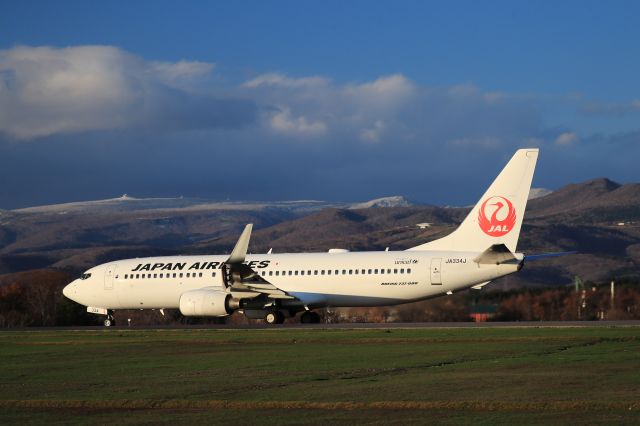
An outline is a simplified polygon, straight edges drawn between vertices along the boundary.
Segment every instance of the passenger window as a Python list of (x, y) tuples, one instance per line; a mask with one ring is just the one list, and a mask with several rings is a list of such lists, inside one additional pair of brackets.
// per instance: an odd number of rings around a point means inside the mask
[(391, 269), (387, 269), (387, 273), (390, 274), (391, 274)]
[(409, 274), (411, 273), (411, 269), (409, 267), (407, 270), (408, 275)]
[(179, 273), (179, 277), (182, 278), (183, 278), (183, 273)]
[(349, 275), (352, 275), (353, 271), (354, 270), (349, 270), (348, 274), (349, 272)]
[(397, 274), (398, 272), (398, 270), (396, 269), (394, 269), (394, 274)]
[(385, 272), (384, 268), (383, 270), (382, 268), (380, 271), (381, 274), (384, 274)]
[(404, 274), (404, 269), (402, 269), (404, 268), (400, 269), (400, 273), (403, 274)]
[(368, 274), (372, 274), (372, 269), (368, 269)]
[(294, 274), (293, 273), (292, 271), (288, 271), (288, 275), (290, 276)]
[(346, 270), (342, 270), (342, 274), (345, 275), (346, 275)]
[(331, 275), (332, 270), (331, 272), (331, 270), (327, 270), (327, 274), (330, 275)]
[(321, 275), (325, 275), (325, 270), (322, 270), (320, 271)]
[(269, 271), (269, 276), (273, 276), (273, 271)]
[(126, 279), (128, 279), (128, 275), (126, 273), (124, 277)]
[(305, 275), (305, 271), (300, 271), (300, 275)]

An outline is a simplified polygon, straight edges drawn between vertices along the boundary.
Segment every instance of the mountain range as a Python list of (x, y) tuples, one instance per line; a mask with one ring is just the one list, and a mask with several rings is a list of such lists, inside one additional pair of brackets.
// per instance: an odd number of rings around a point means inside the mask
[[(250, 249), (255, 252), (265, 252), (270, 249), (278, 252), (325, 251), (331, 248), (344, 248), (352, 250), (402, 250), (445, 235), (455, 229), (469, 211), (469, 207), (442, 207), (417, 204), (401, 196), (387, 197), (360, 203), (336, 203), (310, 200), (275, 202), (236, 202), (181, 198), (136, 199), (125, 195), (115, 199), (70, 203), (0, 211), (0, 275), (45, 267), (67, 269), (76, 273), (100, 263), (121, 258), (168, 254), (228, 253), (244, 224), (252, 222), (255, 226)], [(579, 254), (527, 264), (522, 272), (502, 279), (488, 287), (503, 289), (522, 286), (568, 285), (576, 274), (584, 280), (601, 281), (616, 277), (640, 277), (640, 184), (618, 184), (603, 177), (582, 183), (568, 185), (555, 191), (532, 190), (533, 199), (528, 204), (518, 250), (527, 253), (576, 250)], [(419, 222), (432, 224), (424, 229), (418, 227)]]

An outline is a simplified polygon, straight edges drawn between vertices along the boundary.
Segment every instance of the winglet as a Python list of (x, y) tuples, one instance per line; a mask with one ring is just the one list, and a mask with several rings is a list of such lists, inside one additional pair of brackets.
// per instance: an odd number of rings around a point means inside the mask
[(247, 252), (252, 229), (252, 224), (247, 224), (244, 229), (235, 246), (231, 254), (226, 262), (228, 264), (236, 264), (243, 263), (245, 259)]

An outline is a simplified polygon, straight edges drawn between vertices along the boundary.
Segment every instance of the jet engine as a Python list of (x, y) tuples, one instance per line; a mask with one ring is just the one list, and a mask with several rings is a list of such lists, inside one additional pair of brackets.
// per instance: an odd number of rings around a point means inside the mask
[(233, 301), (230, 294), (217, 289), (199, 289), (185, 292), (181, 295), (179, 303), (180, 312), (185, 316), (212, 316), (219, 317), (226, 316), (232, 313), (234, 309), (230, 306)]

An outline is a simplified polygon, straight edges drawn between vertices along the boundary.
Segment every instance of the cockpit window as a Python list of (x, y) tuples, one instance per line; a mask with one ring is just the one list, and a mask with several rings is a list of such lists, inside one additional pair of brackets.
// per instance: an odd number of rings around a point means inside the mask
[(85, 280), (91, 277), (91, 273), (84, 273), (81, 275), (81, 279), (84, 280)]

